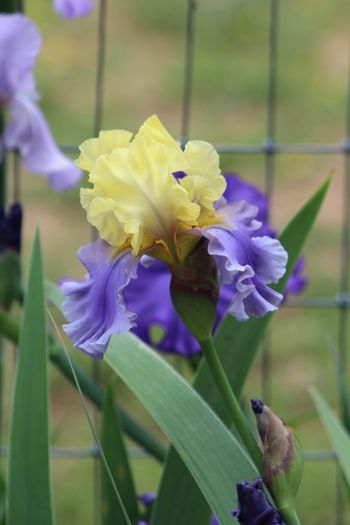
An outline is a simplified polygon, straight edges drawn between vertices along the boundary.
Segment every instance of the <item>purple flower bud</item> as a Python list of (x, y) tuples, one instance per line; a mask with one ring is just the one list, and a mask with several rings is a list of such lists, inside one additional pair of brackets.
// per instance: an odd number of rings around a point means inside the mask
[(154, 502), (156, 498), (156, 494), (153, 492), (146, 492), (146, 493), (139, 495), (138, 498), (146, 508), (150, 508)]
[(300, 484), (303, 467), (303, 453), (298, 439), (293, 430), (289, 427), (268, 407), (261, 400), (252, 400), (251, 405), (256, 417), (257, 425), (262, 445), (263, 454), (262, 467), (263, 480), (271, 492), (279, 508), (294, 508), (296, 494)]
[(18, 253), (20, 252), (21, 242), (22, 211), (20, 203), (14, 203), (11, 207), (8, 213), (6, 214), (3, 208), (0, 208), (0, 254), (1, 254), (9, 250), (12, 250)]
[(241, 525), (285, 525), (281, 517), (276, 509), (272, 507), (267, 498), (264, 491), (262, 480), (259, 478), (252, 482), (237, 483), (237, 491), (239, 507), (238, 511), (233, 513), (234, 517), (238, 520)]
[(53, 5), (54, 10), (63, 17), (68, 19), (82, 17), (89, 15), (94, 7), (94, 0), (54, 0)]

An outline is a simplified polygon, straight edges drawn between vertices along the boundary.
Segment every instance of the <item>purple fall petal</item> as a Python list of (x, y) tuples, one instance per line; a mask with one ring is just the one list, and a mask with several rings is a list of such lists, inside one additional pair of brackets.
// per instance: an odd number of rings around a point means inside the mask
[(65, 18), (75, 18), (87, 16), (91, 12), (95, 5), (94, 0), (54, 0), (53, 5), (54, 10), (59, 14)]
[(88, 271), (83, 282), (65, 282), (61, 288), (62, 293), (66, 298), (62, 307), (65, 317), (69, 324), (64, 325), (64, 330), (75, 346), (96, 359), (102, 359), (112, 333), (124, 333), (130, 329), (136, 316), (127, 309), (124, 303), (123, 292), (130, 280), (136, 278), (137, 261), (129, 250), (121, 253), (113, 259), (113, 249), (101, 239), (94, 242), (84, 246), (78, 251), (78, 257)]
[(2, 14), (0, 19), (0, 103), (7, 104), (18, 90), (34, 91), (34, 81), (31, 72), (34, 66), (36, 58), (41, 46), (41, 38), (33, 22), (23, 15), (19, 14), (8, 15)]
[(19, 149), (23, 162), (28, 170), (47, 176), (49, 184), (55, 189), (59, 191), (64, 191), (72, 187), (76, 186), (82, 175), (81, 170), (75, 166), (73, 162), (64, 155), (58, 148), (54, 141), (44, 116), (34, 100), (24, 94), (18, 94), (13, 100), (10, 106), (12, 116), (12, 120), (5, 130), (5, 146), (9, 149)]
[(238, 512), (235, 512), (234, 515), (241, 525), (285, 525), (280, 515), (276, 509), (272, 507), (266, 497), (261, 479), (258, 479), (252, 482), (237, 483), (237, 490), (239, 507)]
[(128, 307), (137, 314), (138, 321), (137, 326), (132, 329), (139, 337), (147, 343), (151, 345), (150, 332), (151, 325), (159, 325), (163, 328), (165, 333), (163, 339), (156, 345), (159, 350), (168, 353), (177, 353), (187, 357), (199, 351), (198, 344), (194, 338), (189, 332), (177, 314), (172, 304), (169, 293), (170, 279), (170, 273), (166, 265), (160, 261), (152, 260), (150, 265), (146, 267), (141, 264), (138, 269), (138, 276), (136, 280), (131, 281), (125, 292), (125, 301)]
[[(240, 227), (239, 219), (240, 215), (235, 219), (236, 206), (232, 206), (231, 224), (236, 224), (233, 228), (217, 226), (200, 229), (201, 234), (209, 240), (208, 251), (215, 259), (223, 282), (232, 286), (232, 302), (227, 310), (239, 320), (246, 320), (251, 316), (262, 316), (271, 311), (275, 310), (282, 299), (282, 295), (268, 287), (268, 284), (276, 283), (284, 273), (287, 261), (287, 254), (278, 240), (266, 236), (262, 237), (251, 237), (247, 225), (247, 217), (245, 213), (243, 228)], [(252, 211), (251, 220), (255, 220), (253, 207)], [(229, 214), (229, 204), (225, 213)]]

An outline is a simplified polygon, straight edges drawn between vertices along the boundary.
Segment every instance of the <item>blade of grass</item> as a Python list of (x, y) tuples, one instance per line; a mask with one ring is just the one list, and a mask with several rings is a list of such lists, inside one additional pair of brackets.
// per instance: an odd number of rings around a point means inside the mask
[[(128, 513), (133, 523), (136, 522), (138, 515), (138, 507), (136, 494), (131, 469), (129, 464), (127, 452), (121, 432), (121, 427), (114, 406), (112, 389), (108, 388), (104, 399), (102, 415), (102, 430), (101, 445), (104, 452), (110, 469)], [(126, 523), (123, 512), (115, 495), (109, 479), (104, 470), (101, 473), (101, 521), (102, 525), (126, 525)]]
[(338, 461), (347, 483), (348, 487), (350, 487), (350, 436), (346, 429), (335, 415), (323, 397), (317, 389), (311, 388), (310, 392), (324, 427), (328, 435), (337, 456)]

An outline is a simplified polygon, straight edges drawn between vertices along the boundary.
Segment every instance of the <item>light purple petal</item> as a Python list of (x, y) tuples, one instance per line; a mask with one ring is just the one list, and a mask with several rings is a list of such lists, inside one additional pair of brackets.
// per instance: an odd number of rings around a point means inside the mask
[(75, 18), (87, 16), (91, 12), (94, 7), (94, 0), (54, 0), (53, 5), (54, 10), (59, 14), (65, 18)]
[(146, 508), (150, 508), (154, 502), (157, 496), (157, 494), (153, 492), (147, 492), (138, 496), (138, 500), (142, 502), (142, 503)]
[(21, 14), (0, 14), (0, 102), (9, 103), (17, 90), (34, 91), (34, 81), (31, 72), (34, 66), (36, 58), (41, 46), (41, 38), (34, 23), (25, 16)]
[(166, 265), (159, 261), (152, 259), (147, 259), (147, 266), (140, 265), (138, 271), (138, 276), (136, 280), (131, 281), (125, 292), (125, 300), (127, 307), (137, 314), (137, 326), (133, 328), (133, 332), (137, 334), (142, 340), (149, 344), (153, 344), (150, 337), (150, 328), (154, 325), (160, 325), (164, 330), (164, 338), (155, 346), (160, 350), (167, 353), (177, 353), (187, 357), (199, 351), (198, 344), (182, 322), (175, 310), (171, 302), (169, 289), (170, 285), (170, 273)]
[(208, 249), (209, 253), (214, 256), (221, 276), (225, 283), (231, 283), (233, 296), (228, 312), (234, 315), (239, 320), (247, 320), (251, 315), (258, 316), (264, 316), (267, 312), (275, 310), (282, 299), (282, 295), (271, 289), (267, 285), (273, 282), (277, 282), (284, 273), (287, 261), (287, 254), (278, 240), (267, 237), (250, 237), (244, 230), (224, 228), (215, 226), (199, 230), (209, 240)]
[(300, 257), (297, 261), (291, 274), (287, 282), (286, 287), (286, 295), (293, 294), (300, 294), (304, 290), (310, 280), (303, 274), (305, 267), (305, 257)]
[(78, 257), (88, 271), (83, 282), (65, 282), (61, 288), (62, 293), (66, 298), (62, 307), (66, 320), (70, 323), (63, 326), (66, 333), (76, 347), (97, 359), (102, 359), (112, 333), (124, 333), (134, 326), (133, 322), (136, 316), (127, 309), (124, 302), (123, 291), (132, 279), (136, 278), (137, 259), (133, 257), (130, 251), (124, 251), (113, 259), (113, 249), (101, 239), (84, 246), (78, 252)]
[(35, 101), (25, 94), (18, 94), (13, 100), (10, 107), (12, 116), (12, 120), (5, 130), (5, 145), (7, 149), (19, 149), (23, 162), (28, 170), (47, 176), (49, 184), (55, 189), (59, 191), (64, 191), (72, 187), (76, 186), (82, 175), (81, 170), (76, 167), (72, 161), (63, 155), (55, 143), (43, 114)]

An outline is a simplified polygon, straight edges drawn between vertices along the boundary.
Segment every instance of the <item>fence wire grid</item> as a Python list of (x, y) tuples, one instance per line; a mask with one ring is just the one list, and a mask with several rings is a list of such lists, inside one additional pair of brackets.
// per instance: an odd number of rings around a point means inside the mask
[[(341, 365), (346, 371), (347, 365), (347, 349), (350, 300), (349, 287), (350, 255), (350, 59), (349, 57), (348, 85), (343, 88), (347, 95), (347, 108), (344, 117), (344, 138), (341, 142), (327, 143), (283, 143), (278, 141), (276, 130), (276, 113), (278, 105), (278, 89), (279, 49), (280, 39), (279, 28), (281, 0), (267, 0), (269, 12), (268, 54), (266, 58), (267, 76), (266, 121), (266, 138), (259, 144), (219, 143), (214, 145), (219, 153), (231, 155), (255, 155), (262, 156), (264, 160), (264, 191), (271, 200), (275, 188), (276, 158), (282, 155), (343, 155), (342, 196), (341, 254), (338, 293), (332, 296), (298, 297), (287, 302), (287, 307), (295, 309), (332, 309), (338, 311), (337, 350)], [(193, 74), (195, 58), (196, 14), (201, 5), (201, 0), (187, 0), (186, 26), (184, 35), (185, 41), (185, 54), (183, 62), (183, 83), (181, 129), (180, 143), (183, 147), (189, 139), (193, 90)], [(108, 13), (108, 0), (100, 0), (97, 2), (98, 16), (96, 47), (96, 68), (94, 113), (92, 127), (94, 136), (97, 136), (102, 126), (104, 103), (104, 80), (106, 69), (106, 24)], [(95, 523), (99, 523), (99, 514), (98, 449), (93, 445), (87, 448), (51, 448), (51, 454), (53, 458), (77, 459), (82, 458), (97, 458), (94, 479)], [(271, 397), (271, 351), (268, 333), (262, 348), (261, 368), (262, 396), (268, 404)], [(337, 505), (335, 512), (335, 525), (345, 525), (345, 505), (341, 490), (339, 473), (336, 489)], [(306, 461), (335, 461), (335, 453), (331, 450), (305, 450)], [(19, 200), (21, 188), (21, 172), (19, 158), (14, 154), (13, 171), (13, 198)], [(77, 144), (61, 144), (61, 150), (67, 153), (76, 153), (78, 149)], [(139, 448), (129, 448), (129, 456), (143, 458), (147, 454)], [(99, 382), (99, 370), (98, 363), (93, 363), (93, 377)], [(0, 446), (0, 455), (8, 455), (8, 447)], [(18, 0), (18, 9), (24, 11), (24, 2)], [(92, 230), (91, 237), (96, 236)]]

